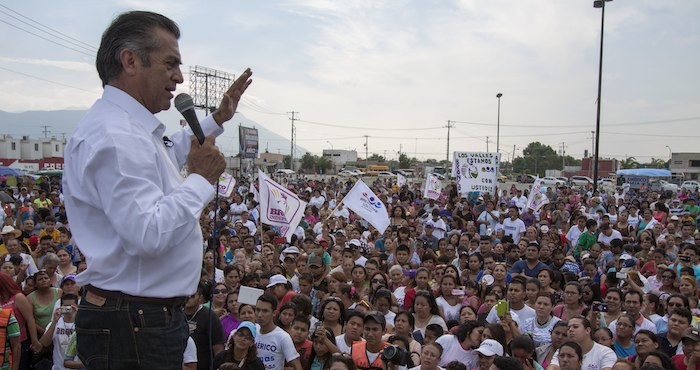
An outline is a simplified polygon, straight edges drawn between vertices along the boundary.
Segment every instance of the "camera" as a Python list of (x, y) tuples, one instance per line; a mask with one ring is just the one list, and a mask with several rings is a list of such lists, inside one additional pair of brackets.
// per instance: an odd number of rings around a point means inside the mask
[(595, 312), (608, 312), (608, 304), (606, 303), (594, 303), (592, 306), (592, 310)]
[(61, 306), (61, 313), (64, 314), (72, 312), (72, 307), (70, 306)]
[(405, 348), (393, 345), (387, 345), (384, 349), (380, 359), (386, 363), (392, 363), (401, 366), (407, 366), (411, 363), (410, 354)]

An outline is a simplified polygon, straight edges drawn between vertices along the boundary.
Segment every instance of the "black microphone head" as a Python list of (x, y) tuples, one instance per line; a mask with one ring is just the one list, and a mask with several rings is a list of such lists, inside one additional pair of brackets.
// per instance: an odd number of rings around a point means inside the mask
[(181, 113), (182, 113), (188, 110), (194, 109), (194, 105), (193, 100), (190, 95), (189, 95), (185, 93), (181, 93), (176, 96), (174, 100), (174, 104), (177, 110)]

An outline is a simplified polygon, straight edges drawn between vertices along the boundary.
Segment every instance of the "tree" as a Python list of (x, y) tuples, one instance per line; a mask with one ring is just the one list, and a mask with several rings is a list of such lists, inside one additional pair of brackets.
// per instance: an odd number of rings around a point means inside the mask
[(644, 167), (649, 168), (656, 168), (660, 169), (663, 168), (667, 168), (667, 161), (664, 160), (659, 158), (653, 158), (652, 156), (650, 163), (646, 163), (645, 162)]
[(300, 163), (301, 169), (308, 170), (314, 170), (316, 165), (316, 156), (312, 155), (311, 153), (307, 152), (301, 158)]
[(425, 162), (427, 164), (438, 164), (438, 161), (436, 159), (428, 158), (430, 159), (426, 159)]
[(513, 163), (513, 168), (514, 172), (527, 173), (544, 177), (546, 169), (553, 169), (562, 170), (562, 157), (558, 155), (555, 150), (551, 147), (538, 142), (531, 142), (523, 151), (523, 157), (516, 158)]
[(417, 162), (417, 158), (410, 158), (404, 153), (400, 153), (399, 158), (399, 168), (406, 169), (411, 167), (411, 165)]
[(386, 161), (385, 157), (377, 154), (372, 154), (368, 159), (369, 161), (378, 162), (382, 163)]
[(624, 169), (631, 169), (638, 168), (640, 165), (636, 158), (632, 156), (620, 161), (621, 168)]
[(289, 169), (291, 169), (291, 158), (289, 155), (285, 155), (283, 158), (283, 164), (284, 168)]
[(317, 158), (316, 163), (316, 168), (323, 173), (325, 173), (332, 168), (333, 168), (333, 163), (328, 157), (322, 156)]

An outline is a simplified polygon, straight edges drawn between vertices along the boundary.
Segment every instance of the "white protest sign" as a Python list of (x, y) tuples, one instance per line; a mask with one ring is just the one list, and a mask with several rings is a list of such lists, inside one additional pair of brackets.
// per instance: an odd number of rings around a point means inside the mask
[[(219, 196), (224, 197), (230, 197), (235, 187), (236, 182), (235, 178), (228, 173), (224, 172), (220, 176), (218, 180), (218, 192)], [(217, 186), (217, 184), (214, 184), (215, 189)]]
[(497, 182), (497, 175), (499, 170), (500, 160), (500, 153), (474, 152), (454, 152), (454, 156), (452, 172), (452, 176), (457, 179), (458, 191), (461, 195), (471, 192), (487, 192), (494, 193)]

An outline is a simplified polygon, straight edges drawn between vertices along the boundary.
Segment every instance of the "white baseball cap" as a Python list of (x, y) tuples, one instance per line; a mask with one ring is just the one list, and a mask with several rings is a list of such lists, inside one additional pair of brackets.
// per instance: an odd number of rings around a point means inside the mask
[(481, 344), (475, 351), (485, 356), (489, 357), (498, 355), (499, 356), (503, 356), (503, 346), (495, 340), (491, 339), (485, 339)]
[(270, 288), (280, 284), (286, 284), (289, 282), (288, 281), (284, 276), (280, 274), (276, 274), (269, 278), (269, 283), (266, 287), (266, 288)]

